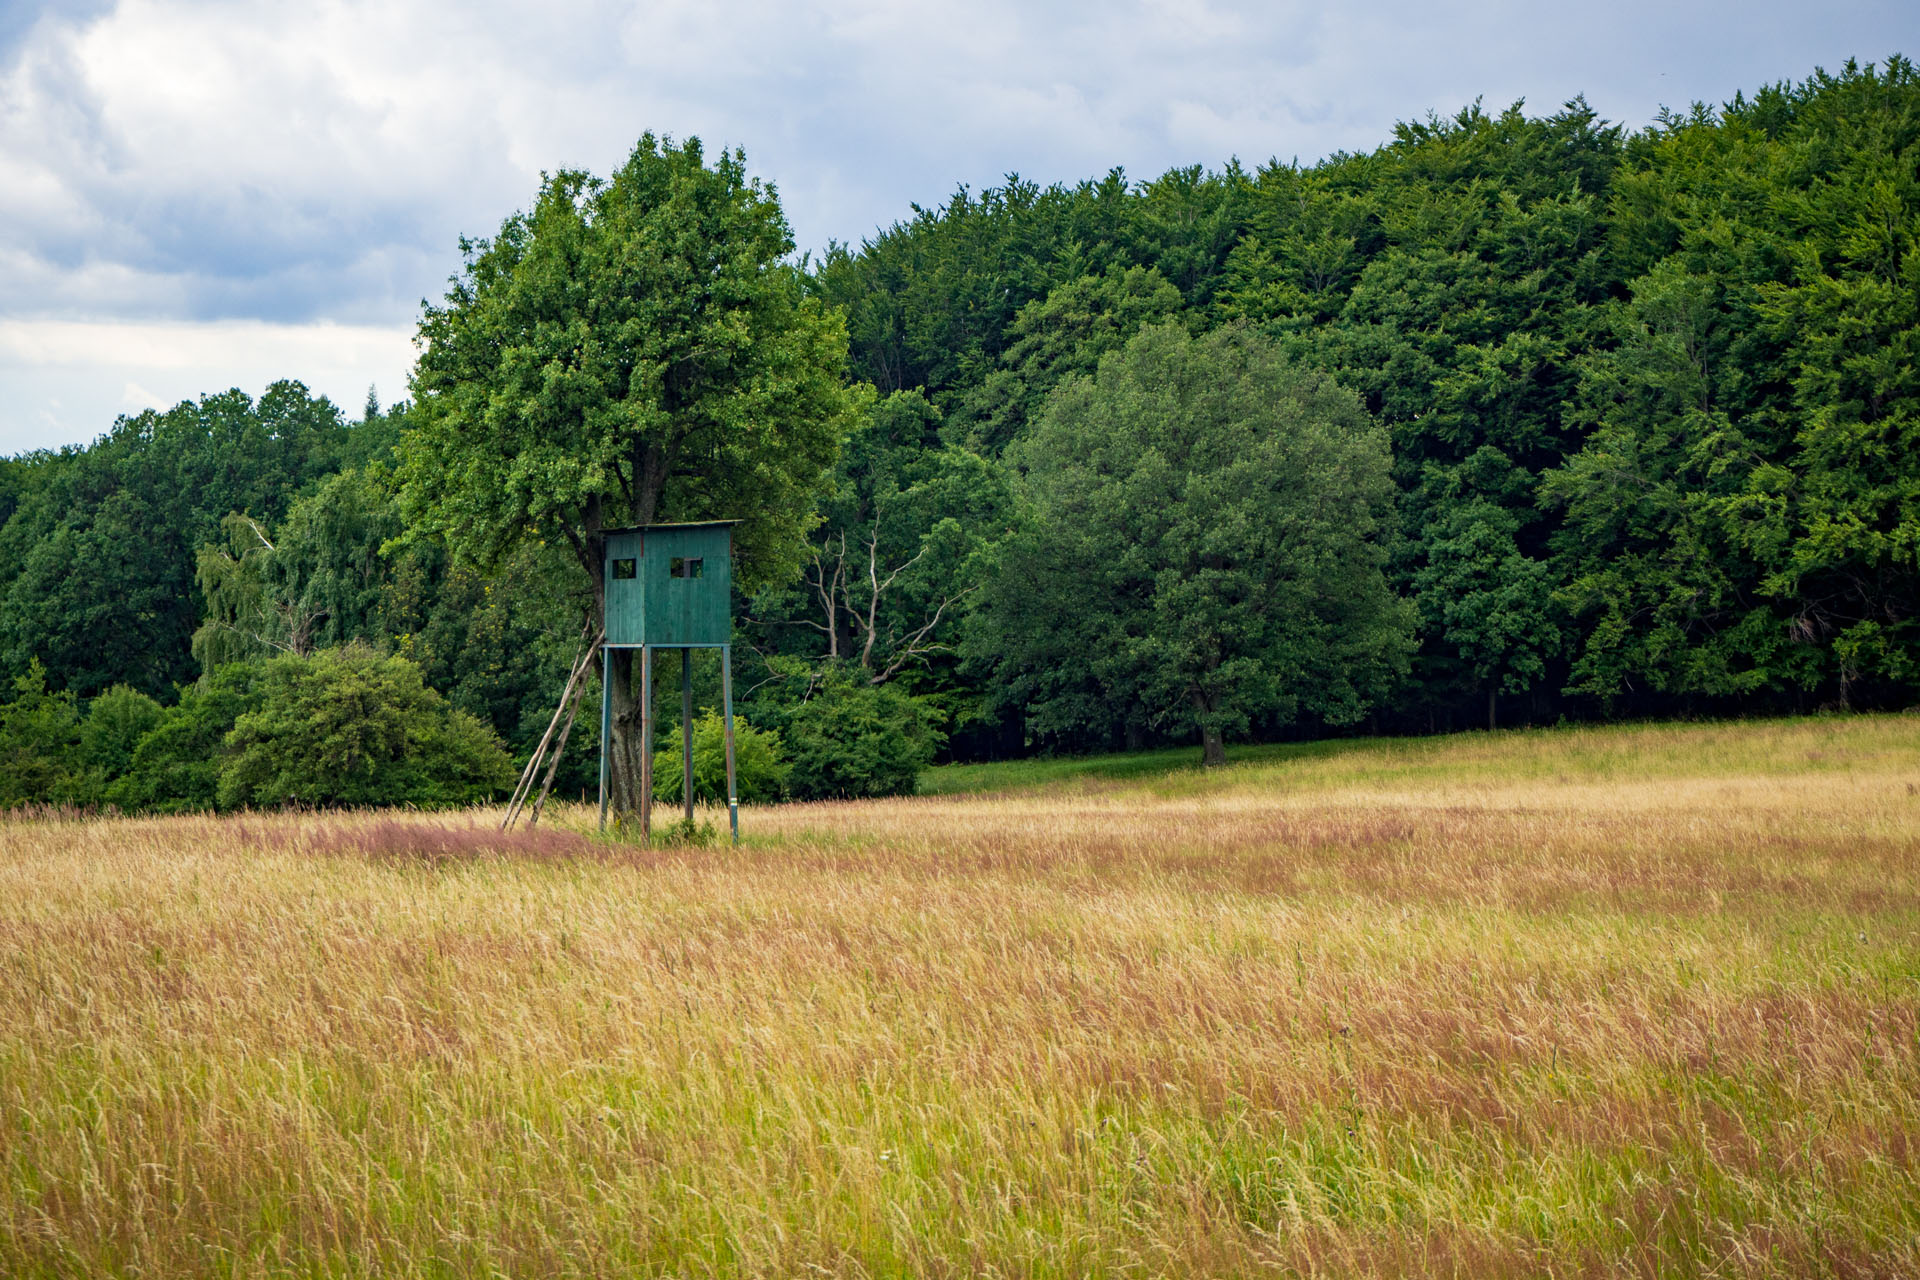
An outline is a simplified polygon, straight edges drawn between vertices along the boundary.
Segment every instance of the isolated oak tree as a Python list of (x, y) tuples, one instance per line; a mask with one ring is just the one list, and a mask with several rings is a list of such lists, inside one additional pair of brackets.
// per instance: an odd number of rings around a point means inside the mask
[[(611, 180), (567, 170), (545, 178), (532, 210), (510, 216), (491, 240), (461, 240), (465, 263), (440, 306), (427, 305), (418, 330), (412, 425), (401, 446), (402, 499), (412, 535), (442, 537), (457, 559), (489, 568), (529, 541), (564, 548), (588, 579), (594, 618), (603, 616), (602, 548), (605, 529), (659, 521), (737, 518), (735, 579), (744, 592), (794, 574), (804, 558), (814, 493), (861, 401), (846, 382), (847, 342), (840, 316), (806, 294), (775, 190), (747, 175), (742, 151), (723, 152), (709, 166), (697, 138), (677, 145), (647, 133)], [(620, 650), (612, 667), (611, 803), (618, 819), (638, 812), (640, 711), (631, 652)]]
[(1029, 727), (1042, 734), (1112, 735), (1142, 717), (1151, 728), (1198, 732), (1207, 764), (1222, 763), (1226, 736), (1310, 714), (1335, 724), (1360, 718), (1406, 666), (1413, 615), (1385, 581), (1385, 529), (1393, 498), (1387, 437), (1354, 397), (1322, 372), (1290, 363), (1269, 339), (1236, 326), (1195, 338), (1172, 322), (1145, 328), (1121, 350), (1104, 356), (1094, 377), (1073, 377), (1055, 389), (1029, 435), (1009, 450), (1019, 529), (1002, 547), (968, 644), (974, 657), (994, 666), (1003, 699), (1024, 709)]

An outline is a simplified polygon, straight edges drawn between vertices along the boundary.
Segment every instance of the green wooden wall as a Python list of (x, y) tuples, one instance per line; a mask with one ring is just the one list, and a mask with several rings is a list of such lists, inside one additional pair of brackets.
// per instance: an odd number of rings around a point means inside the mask
[[(607, 644), (615, 645), (717, 645), (731, 643), (731, 523), (657, 525), (608, 533), (605, 556)], [(622, 561), (632, 561), (632, 578), (618, 576)], [(698, 577), (686, 572), (691, 561), (698, 561)]]

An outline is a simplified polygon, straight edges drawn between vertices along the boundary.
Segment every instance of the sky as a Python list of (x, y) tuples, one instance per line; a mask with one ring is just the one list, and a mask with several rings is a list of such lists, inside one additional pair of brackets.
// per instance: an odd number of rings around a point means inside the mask
[(800, 250), (857, 241), (966, 185), (978, 190), (1014, 173), (1044, 183), (1096, 177), (1116, 166), (1143, 180), (1178, 165), (1316, 158), (1380, 145), (1398, 121), (1520, 101), (1543, 115), (1580, 93), (1607, 119), (1642, 128), (1659, 111), (1898, 52), (1920, 58), (1920, 5), (1869, 0), (1577, 4), (1466, 0), (1451, 5), (1223, 0), (919, 3), (908, 0), (547, 0), (543, 3), (310, 0), (294, 6), (227, 0), (0, 0), (0, 455), (90, 441), (124, 415), (236, 386), (255, 395), (277, 378), (297, 378), (357, 416), (371, 385), (385, 404), (403, 397), (422, 299), (439, 297), (459, 265), (458, 238), (487, 235), (531, 201), (546, 170), (612, 171), (645, 130), (745, 150), (749, 171), (776, 184)]

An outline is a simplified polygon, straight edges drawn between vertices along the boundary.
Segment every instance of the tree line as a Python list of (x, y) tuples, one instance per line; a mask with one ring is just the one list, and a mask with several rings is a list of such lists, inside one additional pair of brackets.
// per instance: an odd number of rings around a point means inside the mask
[[(775, 195), (729, 156), (647, 138), (611, 180), (561, 173), (493, 238), (467, 241), (464, 271), (422, 320), (423, 354), (406, 402), (349, 416), (292, 382), (124, 418), (94, 444), (0, 462), (0, 669), (16, 691), (0, 715), (0, 800), (196, 804), (343, 801), (259, 771), (296, 719), (376, 686), (443, 755), (437, 803), (486, 793), (505, 754), (524, 755), (546, 726), (595, 601), (598, 530), (655, 518), (743, 517), (737, 641), (744, 718), (765, 734), (764, 794), (829, 795), (903, 789), (926, 759), (1196, 742), (1215, 760), (1233, 737), (1417, 731), (1521, 720), (1904, 705), (1916, 686), (1916, 308), (1920, 306), (1920, 81), (1898, 57), (1663, 116), (1637, 133), (1604, 122), (1579, 99), (1544, 117), (1476, 107), (1402, 126), (1376, 150), (1294, 163), (962, 191), (864, 241), (796, 262)], [(562, 792), (591, 785), (599, 726), (583, 725), (562, 765)], [(615, 750), (635, 716), (619, 672)], [(354, 759), (411, 758), (403, 742)]]

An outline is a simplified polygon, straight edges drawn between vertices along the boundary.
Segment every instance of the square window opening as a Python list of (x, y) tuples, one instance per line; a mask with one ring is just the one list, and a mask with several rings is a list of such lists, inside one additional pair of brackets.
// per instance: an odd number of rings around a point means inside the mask
[(701, 578), (703, 574), (703, 560), (698, 557), (672, 557), (670, 561), (670, 576), (677, 578)]
[(621, 558), (612, 560), (612, 578), (616, 580), (630, 580), (636, 578), (636, 561), (632, 558)]

